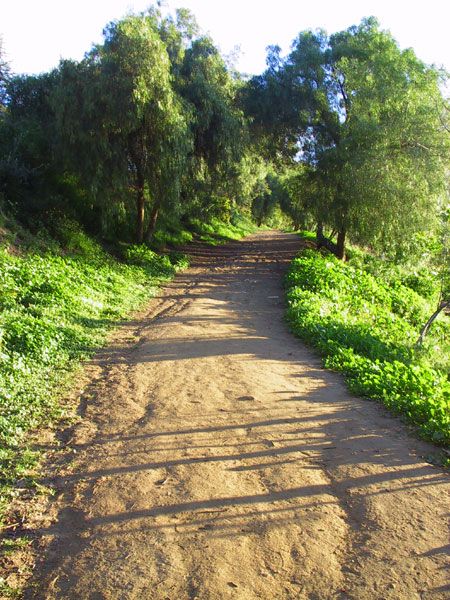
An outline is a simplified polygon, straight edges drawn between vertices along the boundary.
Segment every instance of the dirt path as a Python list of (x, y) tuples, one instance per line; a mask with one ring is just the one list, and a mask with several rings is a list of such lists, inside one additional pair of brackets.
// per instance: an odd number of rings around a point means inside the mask
[(283, 320), (282, 273), (299, 246), (298, 237), (269, 232), (216, 249), (197, 249), (192, 269), (175, 279), (152, 304), (150, 314), (120, 330), (115, 343), (94, 360), (95, 379), (85, 394), (82, 424), (76, 428), (71, 445), (78, 453), (55, 483), (62, 493), (55, 504), (56, 522), (41, 529), (45, 550), (34, 587), (27, 592), (27, 598), (113, 600), (336, 599), (448, 599), (450, 588), (445, 586), (449, 477), (420, 459), (431, 447), (407, 436), (406, 428), (378, 405), (349, 396), (339, 376), (321, 369), (319, 360), (288, 332)]

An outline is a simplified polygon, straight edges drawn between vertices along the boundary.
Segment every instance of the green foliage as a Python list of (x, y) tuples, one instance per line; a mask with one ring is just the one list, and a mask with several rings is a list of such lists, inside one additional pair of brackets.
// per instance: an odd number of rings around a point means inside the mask
[(432, 298), (436, 292), (436, 277), (426, 269), (421, 269), (406, 276), (403, 281), (404, 285), (405, 285), (416, 292), (420, 295), (426, 298)]
[[(444, 444), (450, 444), (450, 383), (447, 377), (448, 368), (450, 323), (448, 317), (443, 317), (436, 323), (425, 348), (418, 351), (415, 346), (419, 330), (433, 306), (428, 297), (424, 297), (406, 285), (409, 278), (397, 268), (388, 270), (382, 260), (355, 250), (355, 257), (345, 264), (330, 255), (323, 255), (313, 250), (305, 250), (294, 260), (286, 277), (288, 305), (287, 317), (294, 332), (317, 348), (324, 355), (326, 366), (344, 373), (351, 389), (357, 393), (382, 401), (387, 407), (402, 415), (417, 426), (425, 437)], [(364, 263), (369, 264), (371, 273)]]
[(178, 229), (174, 229), (158, 228), (153, 235), (151, 245), (157, 248), (161, 248), (162, 249), (168, 246), (176, 246), (185, 244), (191, 242), (193, 239), (193, 233), (181, 227)]
[(58, 203), (62, 190), (66, 188), (59, 172), (60, 165), (53, 151), (53, 143), (55, 138), (54, 115), (49, 103), (49, 98), (55, 86), (56, 77), (54, 72), (37, 76), (20, 76), (10, 77), (6, 86), (8, 101), (7, 106), (0, 120), (0, 195), (4, 197), (5, 205), (10, 213), (12, 209), (26, 222), (35, 221), (40, 212)]
[(175, 79), (175, 88), (182, 99), (185, 110), (189, 115), (189, 127), (193, 146), (188, 158), (182, 184), (183, 204), (179, 207), (182, 215), (209, 221), (214, 217), (225, 221), (230, 217), (231, 207), (230, 200), (240, 201), (244, 198), (239, 184), (244, 164), (243, 159), (246, 143), (246, 127), (244, 116), (235, 104), (236, 84), (228, 71), (224, 60), (210, 38), (204, 36), (192, 40), (186, 49)]
[(128, 263), (140, 266), (146, 269), (151, 277), (157, 278), (162, 280), (172, 278), (178, 269), (188, 267), (188, 260), (185, 254), (173, 252), (168, 255), (160, 255), (150, 249), (145, 245), (129, 245), (124, 252), (124, 257)]
[(182, 252), (173, 250), (168, 254), (168, 258), (175, 271), (182, 270), (188, 268), (190, 264), (190, 260), (188, 256)]
[[(196, 239), (207, 244), (216, 245), (227, 241), (240, 239), (244, 236), (254, 232), (256, 228), (249, 218), (241, 213), (233, 211), (229, 220), (223, 220), (213, 217), (207, 220), (191, 217), (184, 225), (174, 219), (168, 219), (166, 216), (161, 219), (153, 237), (151, 246), (155, 249), (167, 251), (168, 248), (184, 245)], [(168, 257), (172, 262), (174, 256), (184, 256), (176, 251), (170, 251)]]
[(251, 207), (254, 200), (268, 191), (267, 181), (267, 177), (270, 171), (270, 163), (268, 163), (259, 156), (255, 149), (250, 147), (246, 149), (245, 153), (238, 164), (236, 166), (231, 188), (230, 194), (235, 200), (237, 205), (241, 207)]
[(293, 168), (289, 201), (283, 207), (297, 226), (303, 224), (302, 212), (339, 233), (336, 254), (343, 258), (345, 238), (347, 232), (353, 240), (390, 253), (408, 252), (415, 233), (436, 230), (438, 213), (448, 170), (448, 109), (439, 87), (443, 74), (419, 61), (411, 49), (402, 51), (389, 33), (381, 30), (375, 18), (368, 18), (344, 31), (329, 36), (323, 31), (304, 31), (299, 34), (288, 57), (282, 60), (278, 48), (269, 48), (267, 72), (250, 80), (244, 95), (244, 104), (253, 119), (253, 128), (262, 140), (263, 150), (269, 148), (271, 157), (280, 157)]
[(7, 599), (19, 599), (21, 595), (21, 594), (20, 590), (13, 588), (7, 584), (4, 578), (0, 577), (0, 593), (2, 598)]
[(144, 246), (128, 246), (125, 251), (126, 263), (116, 261), (72, 222), (64, 218), (58, 226), (58, 238), (64, 242), (64, 247), (53, 241), (52, 252), (23, 251), (11, 253), (6, 246), (0, 248), (0, 382), (0, 502), (4, 499), (8, 485), (32, 466), (37, 458), (22, 448), (24, 434), (32, 428), (50, 421), (64, 413), (64, 407), (59, 404), (61, 387), (79, 360), (89, 355), (102, 343), (109, 328), (125, 317), (155, 293), (157, 282), (171, 278), (176, 271), (187, 266), (187, 257), (179, 252), (162, 257)]
[(182, 224), (180, 220), (176, 215), (172, 216), (168, 216), (163, 213), (159, 220), (152, 238), (151, 245), (152, 248), (158, 250), (164, 250), (168, 247), (174, 247), (187, 244), (193, 240), (193, 233), (187, 229), (186, 225)]
[(266, 170), (266, 175), (264, 181), (260, 183), (258, 193), (254, 196), (251, 207), (252, 216), (258, 226), (261, 226), (263, 223), (268, 224), (273, 221), (277, 220), (275, 215), (279, 210), (282, 203), (282, 199), (284, 195), (284, 190), (281, 184), (280, 178), (271, 170)]
[(126, 16), (105, 26), (103, 43), (95, 45), (80, 62), (65, 59), (54, 71), (37, 76), (2, 77), (2, 58), (0, 49), (0, 94), (5, 89), (8, 101), (2, 108), (0, 123), (0, 200), (4, 206), (28, 227), (49, 227), (55, 213), (80, 222), (91, 233), (113, 242), (146, 242), (151, 248), (161, 248), (191, 241), (190, 231), (179, 226), (166, 227), (166, 222), (188, 221), (190, 217), (208, 222), (214, 219), (229, 221), (235, 204), (247, 209), (253, 199), (264, 165), (257, 153), (248, 146), (246, 118), (235, 100), (240, 85), (211, 39), (201, 34), (192, 14), (184, 9), (177, 10), (175, 17), (163, 16), (159, 8), (153, 7), (144, 13)]
[(105, 44), (94, 48), (84, 61), (78, 64), (67, 61), (60, 66), (59, 83), (53, 97), (59, 138), (66, 152), (68, 167), (76, 172), (97, 202), (110, 204), (125, 203), (130, 213), (130, 189), (136, 190), (137, 239), (142, 242), (144, 235), (144, 212), (146, 203), (156, 209), (177, 201), (180, 190), (180, 177), (190, 144), (186, 120), (181, 104), (171, 85), (170, 62), (165, 46), (159, 35), (156, 20), (149, 16), (128, 16), (120, 21), (109, 24), (105, 31)]
[(217, 245), (228, 241), (241, 239), (244, 236), (254, 232), (256, 229), (252, 222), (241, 215), (235, 216), (232, 222), (226, 223), (217, 219), (211, 219), (210, 222), (204, 222), (197, 219), (191, 219), (189, 224), (190, 228), (194, 231), (200, 241), (213, 245)]
[(435, 256), (436, 256), (435, 265), (434, 265), (437, 271), (437, 277), (440, 287), (440, 299), (443, 301), (450, 301), (450, 204), (447, 204), (443, 209), (440, 216), (440, 222), (439, 241), (437, 245)]

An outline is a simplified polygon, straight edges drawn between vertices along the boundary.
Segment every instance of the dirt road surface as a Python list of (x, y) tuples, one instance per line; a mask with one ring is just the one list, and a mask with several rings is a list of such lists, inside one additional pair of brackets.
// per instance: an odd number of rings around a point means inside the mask
[(90, 368), (92, 380), (81, 402), (82, 420), (71, 435), (74, 460), (50, 481), (61, 491), (53, 506), (55, 521), (42, 528), (42, 559), (26, 598), (109, 600), (346, 599), (438, 600), (450, 597), (445, 575), (449, 479), (445, 472), (422, 460), (432, 447), (409, 436), (404, 425), (375, 403), (350, 396), (338, 375), (322, 370), (319, 359), (289, 333), (283, 321), (282, 273), (299, 247), (298, 237), (269, 231), (219, 248), (195, 248), (192, 268), (175, 279), (151, 304), (147, 314), (120, 329), (109, 347), (97, 356)]

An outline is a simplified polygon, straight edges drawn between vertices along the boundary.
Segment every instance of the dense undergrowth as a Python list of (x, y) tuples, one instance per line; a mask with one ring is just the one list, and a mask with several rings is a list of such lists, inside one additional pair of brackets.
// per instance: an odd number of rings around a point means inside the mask
[(320, 351), (324, 358), (325, 366), (344, 373), (351, 391), (380, 401), (391, 410), (406, 417), (409, 422), (417, 426), (422, 436), (445, 446), (450, 444), (450, 383), (448, 377), (450, 362), (450, 318), (444, 314), (435, 321), (423, 345), (419, 349), (416, 345), (420, 329), (436, 307), (438, 291), (432, 277), (426, 270), (415, 272), (388, 263), (353, 247), (349, 252), (349, 262), (338, 261), (334, 256), (307, 249), (295, 258), (286, 277), (288, 305), (287, 317), (293, 331)]
[(153, 237), (152, 246), (156, 249), (160, 249), (170, 245), (174, 246), (186, 244), (195, 240), (212, 245), (217, 245), (228, 241), (241, 239), (242, 237), (255, 231), (256, 227), (249, 219), (237, 213), (232, 216), (230, 222), (225, 222), (213, 217), (209, 222), (205, 222), (199, 219), (194, 218), (190, 218), (185, 226), (181, 226), (179, 222), (168, 219), (162, 219)]
[(13, 482), (28, 473), (36, 457), (24, 444), (25, 433), (42, 424), (50, 423), (65, 413), (59, 400), (62, 385), (70, 381), (70, 374), (81, 359), (87, 357), (104, 341), (107, 331), (153, 295), (159, 283), (172, 277), (177, 270), (188, 266), (188, 257), (175, 249), (167, 252), (168, 247), (198, 239), (214, 244), (241, 237), (253, 228), (247, 221), (241, 220), (235, 225), (214, 221), (209, 224), (194, 222), (185, 231), (175, 224), (158, 229), (154, 247), (167, 249), (163, 255), (143, 245), (122, 245), (114, 249), (115, 256), (108, 253), (96, 242), (87, 236), (75, 223), (66, 220), (58, 226), (56, 239), (47, 234), (31, 235), (23, 228), (18, 235), (4, 229), (0, 255), (0, 510), (10, 496)]

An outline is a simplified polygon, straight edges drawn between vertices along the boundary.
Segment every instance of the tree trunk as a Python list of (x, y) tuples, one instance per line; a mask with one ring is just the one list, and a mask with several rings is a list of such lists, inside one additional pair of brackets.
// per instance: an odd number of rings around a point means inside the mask
[(345, 260), (345, 245), (346, 231), (344, 227), (343, 227), (339, 229), (337, 237), (336, 249), (335, 253), (336, 257), (342, 260)]
[(416, 343), (416, 347), (422, 344), (432, 324), (442, 310), (446, 309), (450, 307), (450, 301), (441, 301), (436, 311), (433, 313), (424, 326), (421, 331), (418, 339)]
[(323, 230), (323, 226), (322, 222), (318, 222), (316, 229), (316, 245), (317, 249), (325, 248), (332, 253), (336, 255), (336, 245), (324, 235)]
[(144, 235), (144, 226), (145, 206), (144, 183), (144, 179), (141, 172), (138, 169), (137, 178), (137, 211), (136, 234), (136, 241), (138, 244), (142, 244)]
[(147, 243), (149, 243), (155, 230), (156, 225), (159, 213), (160, 205), (160, 201), (155, 201), (149, 216), (149, 221), (146, 232), (145, 237)]
[(316, 244), (318, 249), (322, 247), (324, 244), (324, 240), (325, 240), (323, 232), (323, 226), (322, 222), (318, 221), (316, 227)]
[(338, 230), (337, 244), (331, 240), (326, 237), (323, 232), (323, 224), (318, 221), (316, 229), (316, 243), (317, 249), (324, 248), (328, 250), (338, 258), (344, 261), (345, 257), (345, 245), (346, 231), (343, 227)]

